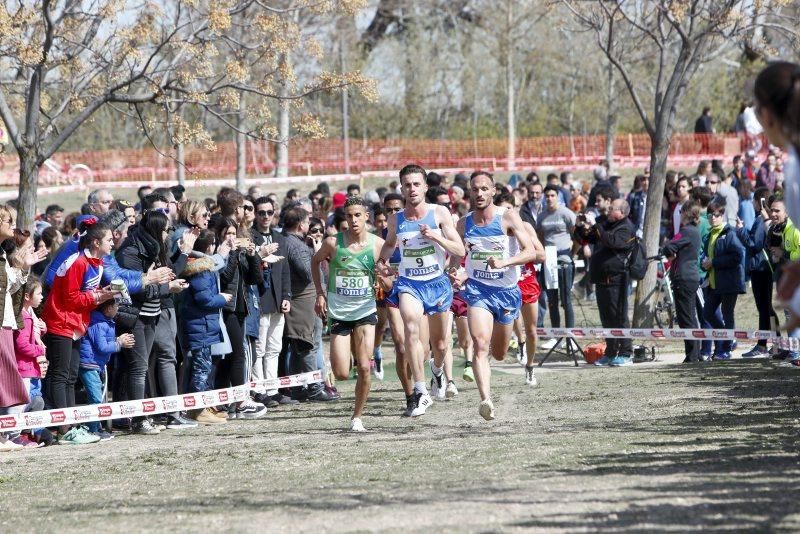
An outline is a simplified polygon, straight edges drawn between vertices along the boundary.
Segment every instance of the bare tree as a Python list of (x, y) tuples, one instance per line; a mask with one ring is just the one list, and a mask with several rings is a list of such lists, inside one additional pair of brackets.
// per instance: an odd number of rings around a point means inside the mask
[[(754, 1), (748, 0), (649, 0), (641, 2), (613, 1), (580, 2), (573, 0), (561, 0), (583, 28), (593, 32), (597, 43), (624, 82), (635, 108), (651, 140), (650, 183), (647, 196), (644, 237), (648, 255), (656, 254), (659, 244), (660, 216), (670, 144), (674, 129), (675, 116), (688, 85), (701, 65), (727, 54), (738, 55), (754, 25), (792, 33), (797, 24), (781, 21), (780, 9), (768, 14), (754, 9)], [(656, 271), (654, 263), (637, 287), (634, 311), (634, 326), (652, 325)], [(631, 72), (631, 64), (646, 60), (651, 64), (650, 75), (636, 77)]]
[[(198, 143), (213, 149), (213, 141), (201, 123), (184, 120), (178, 112), (185, 107), (199, 108), (234, 130), (241, 129), (237, 122), (240, 94), (245, 93), (256, 102), (249, 108), (247, 137), (274, 140), (274, 129), (269, 122), (269, 103), (281, 99), (298, 100), (312, 93), (355, 84), (371, 95), (372, 85), (358, 73), (322, 73), (283, 97), (279, 96), (273, 83), (279, 68), (278, 57), (292, 45), (280, 20), (281, 10), (262, 0), (232, 0), (228, 2), (203, 2), (174, 0), (167, 2), (121, 2), (113, 0), (65, 1), (40, 0), (35, 2), (4, 3), (0, 10), (0, 54), (5, 68), (0, 76), (0, 114), (20, 160), (19, 225), (28, 228), (34, 217), (39, 167), (100, 109), (109, 106), (138, 119), (145, 136), (169, 128), (170, 147)], [(345, 11), (351, 14), (363, 4), (362, 0), (343, 0), (314, 4), (319, 12)], [(307, 135), (322, 134), (322, 128), (315, 117), (300, 113), (296, 130)], [(236, 39), (230, 31), (234, 19), (245, 15), (249, 28), (247, 41)], [(157, 117), (147, 111), (153, 105), (163, 111)], [(255, 64), (268, 67), (253, 76)], [(298, 0), (297, 5), (308, 6), (308, 2)]]

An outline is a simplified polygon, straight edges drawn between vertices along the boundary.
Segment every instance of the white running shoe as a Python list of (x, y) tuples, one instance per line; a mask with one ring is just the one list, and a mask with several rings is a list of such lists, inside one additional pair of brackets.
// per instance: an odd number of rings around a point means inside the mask
[(415, 393), (416, 406), (411, 413), (411, 417), (417, 417), (425, 414), (427, 408), (433, 404), (433, 400), (429, 394)]
[(485, 420), (489, 421), (494, 420), (495, 417), (493, 403), (488, 399), (481, 401), (479, 408), (479, 413)]
[(445, 400), (446, 396), (446, 385), (444, 382), (444, 373), (440, 368), (438, 376), (435, 372), (434, 369), (433, 357), (429, 361), (429, 366), (433, 376), (431, 380), (431, 395), (435, 400), (440, 401)]
[(538, 381), (534, 373), (534, 366), (529, 366), (531, 367), (526, 366), (525, 368), (526, 380), (526, 384), (531, 387), (535, 387), (538, 385)]
[(539, 348), (543, 350), (549, 350), (555, 347), (557, 342), (556, 338), (552, 338), (545, 341), (539, 345)]
[(384, 381), (384, 372), (382, 364), (382, 359), (373, 359), (375, 365), (373, 369), (373, 373), (376, 379), (380, 381)]
[(451, 399), (458, 395), (458, 390), (454, 381), (450, 381), (449, 380), (446, 388), (446, 398)]
[(350, 431), (353, 432), (366, 432), (366, 430), (360, 418), (352, 418), (351, 420), (350, 427)]

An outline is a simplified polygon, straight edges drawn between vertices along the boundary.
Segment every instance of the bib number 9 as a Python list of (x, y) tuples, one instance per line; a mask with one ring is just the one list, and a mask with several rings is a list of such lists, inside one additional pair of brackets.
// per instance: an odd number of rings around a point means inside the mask
[(418, 257), (417, 256), (416, 261), (418, 267), (423, 267), (424, 265), (424, 261), (422, 257)]

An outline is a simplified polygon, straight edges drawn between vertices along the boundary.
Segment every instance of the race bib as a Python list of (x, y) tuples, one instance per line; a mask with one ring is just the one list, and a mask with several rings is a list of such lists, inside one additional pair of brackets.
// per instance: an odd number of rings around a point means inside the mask
[(471, 264), (473, 267), (471, 277), (475, 280), (501, 280), (504, 276), (505, 268), (501, 269), (493, 269), (489, 267), (488, 262), (489, 258), (494, 257), (497, 259), (503, 259), (503, 251), (475, 251), (470, 253)]
[(430, 275), (441, 271), (436, 251), (433, 245), (429, 245), (421, 248), (405, 248), (403, 251), (404, 276), (409, 277), (416, 277)]
[(336, 294), (344, 296), (350, 296), (355, 297), (371, 295), (373, 290), (370, 280), (370, 272), (360, 269), (337, 269), (335, 274), (336, 276), (335, 280)]

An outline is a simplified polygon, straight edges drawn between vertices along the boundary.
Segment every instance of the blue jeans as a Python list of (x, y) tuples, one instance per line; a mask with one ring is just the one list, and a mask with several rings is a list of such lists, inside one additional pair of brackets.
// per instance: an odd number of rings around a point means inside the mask
[(203, 347), (199, 349), (192, 349), (190, 364), (191, 368), (188, 386), (188, 392), (192, 393), (206, 391), (210, 389), (209, 384), (209, 377), (212, 367), (211, 347)]
[[(103, 402), (103, 382), (97, 369), (81, 368), (79, 370), (79, 377), (84, 386), (87, 395), (87, 399), (90, 404), (99, 404)], [(88, 423), (89, 431), (95, 433), (99, 431), (101, 427), (98, 421)]]
[[(721, 329), (735, 329), (735, 324), (734, 309), (738, 296), (737, 294), (721, 294), (710, 288), (703, 312), (705, 320), (710, 324), (712, 328)], [(732, 346), (732, 340), (721, 340), (719, 343), (719, 352), (715, 351), (715, 355), (722, 353), (730, 353)], [(717, 312), (717, 308), (721, 308), (722, 316), (722, 321), (720, 321)]]

